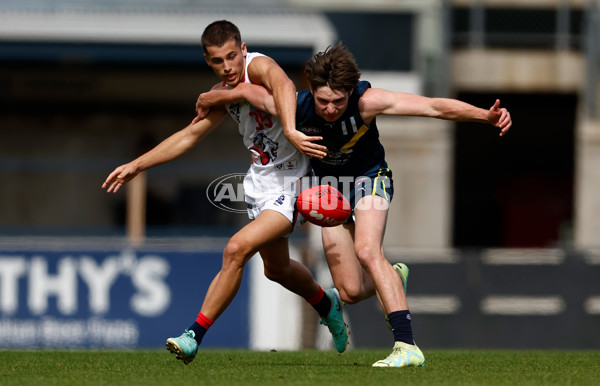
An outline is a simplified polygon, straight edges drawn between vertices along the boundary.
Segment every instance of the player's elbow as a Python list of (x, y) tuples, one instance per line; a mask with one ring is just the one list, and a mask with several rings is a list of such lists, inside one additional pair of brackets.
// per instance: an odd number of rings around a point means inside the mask
[(440, 119), (449, 119), (450, 111), (448, 111), (442, 98), (432, 98), (430, 103), (427, 109), (423, 115), (428, 117)]

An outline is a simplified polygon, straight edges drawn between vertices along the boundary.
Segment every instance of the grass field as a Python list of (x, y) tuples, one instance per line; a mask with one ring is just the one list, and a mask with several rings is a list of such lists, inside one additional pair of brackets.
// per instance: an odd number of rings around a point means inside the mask
[(340, 355), (334, 352), (310, 351), (286, 352), (258, 352), (239, 350), (209, 350), (200, 352), (194, 362), (186, 366), (165, 350), (115, 351), (50, 351), (40, 350), (22, 351), (6, 350), (0, 351), (0, 385), (167, 385), (378, 385), (600, 385), (600, 351), (525, 351), (425, 350), (427, 364), (420, 368), (386, 369), (370, 367), (374, 361), (387, 356), (388, 351), (356, 349)]

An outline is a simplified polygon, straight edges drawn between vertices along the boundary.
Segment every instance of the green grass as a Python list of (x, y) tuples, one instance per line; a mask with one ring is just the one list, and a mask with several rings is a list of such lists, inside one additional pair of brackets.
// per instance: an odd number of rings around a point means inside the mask
[(306, 351), (290, 352), (256, 352), (241, 350), (206, 350), (199, 353), (195, 361), (186, 366), (165, 350), (115, 351), (84, 351), (8, 350), (0, 351), (0, 385), (167, 385), (342, 385), (529, 385), (600, 385), (600, 351), (536, 351), (426, 350), (426, 367), (416, 368), (392, 369), (371, 368), (371, 363), (388, 355), (388, 350), (373, 350), (355, 349), (341, 355), (334, 352)]

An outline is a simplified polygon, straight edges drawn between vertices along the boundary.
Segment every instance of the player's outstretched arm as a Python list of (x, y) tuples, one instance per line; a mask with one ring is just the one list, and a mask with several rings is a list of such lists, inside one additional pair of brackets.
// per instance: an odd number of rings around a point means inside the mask
[(476, 122), (487, 123), (500, 129), (499, 135), (502, 136), (506, 134), (512, 125), (511, 115), (506, 108), (500, 108), (500, 101), (498, 98), (492, 107), (488, 110), (483, 109), (455, 99), (443, 98), (431, 98), (429, 108), (433, 110), (435, 118), (464, 122)]
[(141, 172), (154, 166), (168, 162), (178, 157), (186, 152), (210, 133), (215, 127), (219, 125), (225, 115), (224, 111), (217, 110), (211, 113), (204, 119), (194, 124), (190, 124), (185, 128), (175, 133), (164, 140), (155, 147), (129, 163), (121, 165), (111, 172), (102, 185), (102, 189), (107, 189), (108, 193), (116, 193), (120, 187), (131, 180)]
[(500, 129), (500, 136), (505, 135), (512, 125), (511, 115), (506, 108), (500, 108), (500, 101), (496, 100), (493, 106), (488, 111), (456, 99), (446, 98), (431, 98), (413, 94), (395, 92), (379, 89), (368, 89), (361, 98), (360, 103), (361, 114), (366, 122), (370, 122), (374, 117), (380, 114), (390, 115), (417, 116), (429, 117), (447, 120), (488, 123)]

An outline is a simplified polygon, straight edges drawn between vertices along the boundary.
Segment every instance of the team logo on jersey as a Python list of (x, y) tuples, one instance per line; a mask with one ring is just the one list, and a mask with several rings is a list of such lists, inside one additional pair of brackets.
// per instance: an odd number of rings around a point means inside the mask
[(287, 170), (290, 170), (297, 169), (297, 161), (294, 159), (286, 162), (284, 167), (286, 171)]
[(292, 159), (294, 160), (289, 160), (284, 163), (279, 163), (274, 165), (275, 169), (278, 170), (293, 170), (298, 168), (297, 161), (296, 159)]
[(277, 152), (279, 144), (269, 138), (263, 132), (259, 132), (254, 138), (253, 143), (249, 148), (253, 155), (255, 162), (260, 162), (261, 165), (266, 165), (273, 161), (277, 158)]
[(343, 148), (336, 151), (337, 150), (328, 150), (327, 155), (327, 157), (334, 159), (346, 158), (350, 156), (348, 155), (354, 151), (351, 149), (345, 149)]
[(321, 133), (321, 131), (319, 128), (308, 126), (302, 126), (298, 128), (298, 130), (307, 135), (317, 135)]
[(239, 103), (229, 104), (229, 109), (228, 109), (230, 114), (236, 121), (236, 122), (240, 123), (240, 108)]

